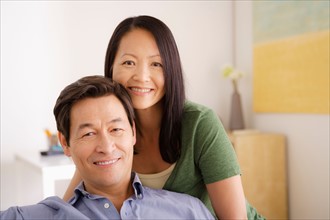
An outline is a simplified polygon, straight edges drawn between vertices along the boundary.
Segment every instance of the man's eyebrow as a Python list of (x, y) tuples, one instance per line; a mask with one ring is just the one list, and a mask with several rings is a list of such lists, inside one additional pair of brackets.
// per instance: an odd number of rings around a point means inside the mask
[(78, 130), (81, 130), (85, 128), (92, 127), (92, 124), (90, 123), (82, 123), (84, 124), (80, 124), (78, 128)]
[[(83, 123), (79, 125), (78, 128), (80, 130), (86, 128), (93, 127), (93, 124), (91, 123)], [(115, 118), (106, 123), (108, 124), (117, 123), (117, 122), (121, 122), (124, 120), (120, 117)]]
[(107, 123), (109, 124), (118, 122), (122, 122), (124, 120), (120, 117), (116, 117), (118, 118), (115, 118), (111, 120), (108, 122)]

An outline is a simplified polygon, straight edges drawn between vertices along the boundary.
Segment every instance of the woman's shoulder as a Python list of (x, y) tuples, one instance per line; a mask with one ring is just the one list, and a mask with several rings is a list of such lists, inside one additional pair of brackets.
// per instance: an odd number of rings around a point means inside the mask
[(207, 112), (211, 110), (210, 108), (204, 105), (188, 100), (185, 101), (184, 109), (184, 113), (195, 112), (201, 112), (199, 113)]
[(196, 103), (192, 101), (188, 100), (185, 102), (183, 115), (185, 119), (198, 118), (208, 116), (214, 117), (216, 114), (212, 109), (204, 105), (197, 103)]
[(220, 119), (219, 117), (214, 110), (207, 106), (190, 101), (186, 101), (185, 104), (184, 108), (182, 124), (183, 128), (189, 127), (190, 129), (197, 126), (201, 127), (217, 127), (221, 125)]

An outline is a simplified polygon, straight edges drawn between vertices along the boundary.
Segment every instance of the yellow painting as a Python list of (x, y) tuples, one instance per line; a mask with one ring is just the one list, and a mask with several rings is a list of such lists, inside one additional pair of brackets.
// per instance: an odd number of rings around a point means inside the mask
[[(299, 4), (292, 2), (275, 2), (272, 7), (268, 4), (267, 6), (260, 3), (254, 5), (255, 13), (254, 23), (257, 23), (263, 16), (274, 20), (267, 25), (272, 24), (275, 30), (269, 29), (265, 29), (265, 26), (256, 24), (254, 32), (253, 65), (253, 106), (255, 112), (294, 113), (306, 113), (329, 114), (330, 91), (329, 82), (330, 67), (329, 60), (330, 37), (329, 26), (329, 11), (324, 9), (326, 2), (318, 5), (314, 1), (313, 6), (306, 4)], [(285, 19), (285, 13), (290, 13), (289, 17), (296, 15), (296, 19), (283, 23), (283, 16)], [(287, 25), (288, 28), (279, 27), (279, 22), (283, 26)], [(264, 9), (262, 13), (257, 13), (260, 9)], [(299, 20), (299, 14), (304, 17)], [(282, 14), (277, 11), (282, 10)], [(264, 18), (261, 23), (266, 21)], [(319, 12), (323, 10), (323, 14)]]

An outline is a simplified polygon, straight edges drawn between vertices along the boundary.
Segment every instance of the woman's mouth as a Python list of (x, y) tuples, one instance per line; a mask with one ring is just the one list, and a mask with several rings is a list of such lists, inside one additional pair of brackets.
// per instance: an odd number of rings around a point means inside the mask
[(139, 94), (144, 93), (142, 94), (148, 93), (152, 91), (152, 89), (148, 88), (141, 88), (133, 87), (129, 87), (130, 90), (136, 93), (141, 93)]

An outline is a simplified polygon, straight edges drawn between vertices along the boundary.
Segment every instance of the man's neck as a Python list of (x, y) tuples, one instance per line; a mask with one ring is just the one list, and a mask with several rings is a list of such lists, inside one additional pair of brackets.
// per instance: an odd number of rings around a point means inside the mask
[(95, 187), (89, 185), (84, 182), (84, 186), (86, 191), (92, 194), (96, 195), (103, 196), (110, 200), (113, 204), (119, 213), (122, 206), (123, 202), (134, 194), (134, 190), (132, 184), (132, 180), (131, 180), (126, 184), (119, 184), (115, 186), (107, 187), (103, 185), (102, 187), (102, 185)]
[(116, 194), (110, 193), (112, 194), (108, 194), (107, 198), (112, 202), (116, 209), (117, 209), (118, 213), (120, 213), (120, 210), (125, 200), (126, 200), (133, 195), (134, 191), (132, 185), (131, 183), (125, 192), (119, 192)]

